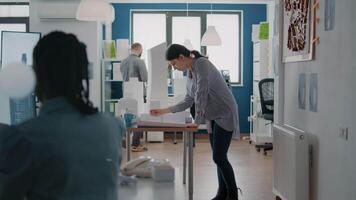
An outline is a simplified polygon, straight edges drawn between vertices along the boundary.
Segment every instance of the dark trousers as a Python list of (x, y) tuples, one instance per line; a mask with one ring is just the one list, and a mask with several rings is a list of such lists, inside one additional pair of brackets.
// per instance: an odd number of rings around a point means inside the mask
[(237, 188), (233, 169), (229, 161), (228, 160), (227, 154), (231, 141), (233, 132), (231, 131), (226, 131), (213, 121), (211, 122), (212, 128), (212, 134), (209, 134), (209, 137), (212, 150), (213, 158), (214, 161), (217, 166), (217, 171), (219, 186), (220, 189), (227, 190), (227, 191), (236, 189)]
[(132, 142), (132, 146), (135, 146), (136, 147), (140, 145), (140, 140), (143, 135), (143, 133), (141, 132), (135, 132), (133, 133)]

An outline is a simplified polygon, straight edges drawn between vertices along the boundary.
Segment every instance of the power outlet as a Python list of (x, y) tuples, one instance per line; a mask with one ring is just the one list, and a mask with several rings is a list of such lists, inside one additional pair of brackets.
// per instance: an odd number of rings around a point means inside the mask
[(339, 137), (345, 140), (348, 140), (349, 134), (348, 136), (349, 132), (348, 134), (348, 128), (346, 127), (339, 127)]

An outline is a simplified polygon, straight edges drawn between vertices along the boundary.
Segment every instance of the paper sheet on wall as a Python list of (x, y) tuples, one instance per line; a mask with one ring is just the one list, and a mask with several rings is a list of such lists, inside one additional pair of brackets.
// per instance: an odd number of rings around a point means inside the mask
[(309, 98), (309, 107), (310, 111), (315, 112), (319, 111), (318, 110), (318, 77), (317, 73), (311, 73), (310, 77), (310, 81)]
[(298, 95), (298, 103), (299, 109), (305, 110), (306, 104), (306, 75), (305, 73), (301, 73), (299, 74)]
[(335, 0), (326, 0), (325, 3), (325, 17), (324, 21), (325, 31), (329, 31), (334, 30), (335, 24)]
[(259, 35), (259, 39), (262, 40), (268, 40), (269, 36), (269, 23), (265, 22), (261, 22), (260, 24)]

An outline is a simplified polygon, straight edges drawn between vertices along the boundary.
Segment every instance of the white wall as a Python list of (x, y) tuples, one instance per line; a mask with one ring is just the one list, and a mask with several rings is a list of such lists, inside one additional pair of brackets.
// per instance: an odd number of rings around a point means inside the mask
[(275, 19), (275, 3), (274, 1), (267, 3), (267, 21), (269, 24), (269, 44), (268, 42), (269, 48), (268, 54), (269, 52), (269, 63), (268, 68), (269, 76), (272, 77), (273, 77), (274, 72), (272, 59), (273, 55), (273, 39), (274, 33)]
[[(325, 0), (320, 0), (320, 9), (317, 14), (321, 18), (321, 22), (317, 28), (317, 35), (320, 35), (321, 43), (316, 48), (316, 60), (309, 62), (288, 63), (284, 67), (284, 87), (284, 122), (312, 134), (312, 142), (314, 150), (314, 167), (312, 171), (312, 200), (356, 200), (356, 194), (356, 92), (356, 49), (355, 51), (356, 41), (355, 37), (356, 31), (356, 15), (354, 10), (356, 6), (355, 0), (336, 0), (336, 13), (335, 30), (326, 32), (324, 29), (324, 8)], [(309, 86), (309, 77), (310, 73), (317, 73), (318, 77), (319, 93), (318, 98), (319, 100), (318, 113), (309, 112), (308, 99), (305, 111), (298, 108), (297, 95), (298, 75), (305, 72), (307, 76), (307, 86)], [(349, 140), (347, 141), (338, 137), (339, 127), (341, 126), (349, 128)]]
[[(30, 8), (30, 31), (42, 32), (43, 35), (48, 33), (54, 30), (58, 30), (66, 32), (75, 34), (80, 41), (84, 42), (87, 46), (87, 50), (89, 61), (94, 63), (94, 68), (93, 72), (94, 78), (90, 82), (90, 98), (96, 107), (100, 107), (100, 96), (101, 98), (100, 89), (100, 49), (100, 39), (102, 31), (101, 27), (102, 26), (95, 22), (81, 22), (74, 20), (59, 20), (61, 19), (53, 20), (40, 20), (38, 16), (38, 5), (45, 3), (52, 3), (57, 5), (70, 3), (75, 5), (75, 1), (49, 1), (37, 0), (35, 1), (31, 1)], [(58, 9), (53, 12), (62, 12)]]

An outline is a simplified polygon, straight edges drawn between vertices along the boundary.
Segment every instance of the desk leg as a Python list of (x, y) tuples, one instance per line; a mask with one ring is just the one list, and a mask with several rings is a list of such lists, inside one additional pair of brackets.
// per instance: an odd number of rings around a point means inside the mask
[(173, 141), (174, 144), (178, 144), (177, 143), (176, 134), (177, 136), (176, 132), (174, 132)]
[(183, 184), (186, 184), (186, 169), (187, 163), (186, 165), (187, 159), (187, 136), (186, 132), (183, 132)]
[(189, 144), (188, 148), (189, 154), (188, 156), (189, 160), (188, 174), (189, 180), (189, 190), (188, 188), (189, 196), (189, 200), (193, 200), (193, 144), (194, 134), (193, 132), (189, 132), (188, 135), (189, 139), (188, 144)]
[(131, 146), (130, 135), (130, 131), (127, 130), (126, 133), (126, 154), (127, 162), (130, 161)]

